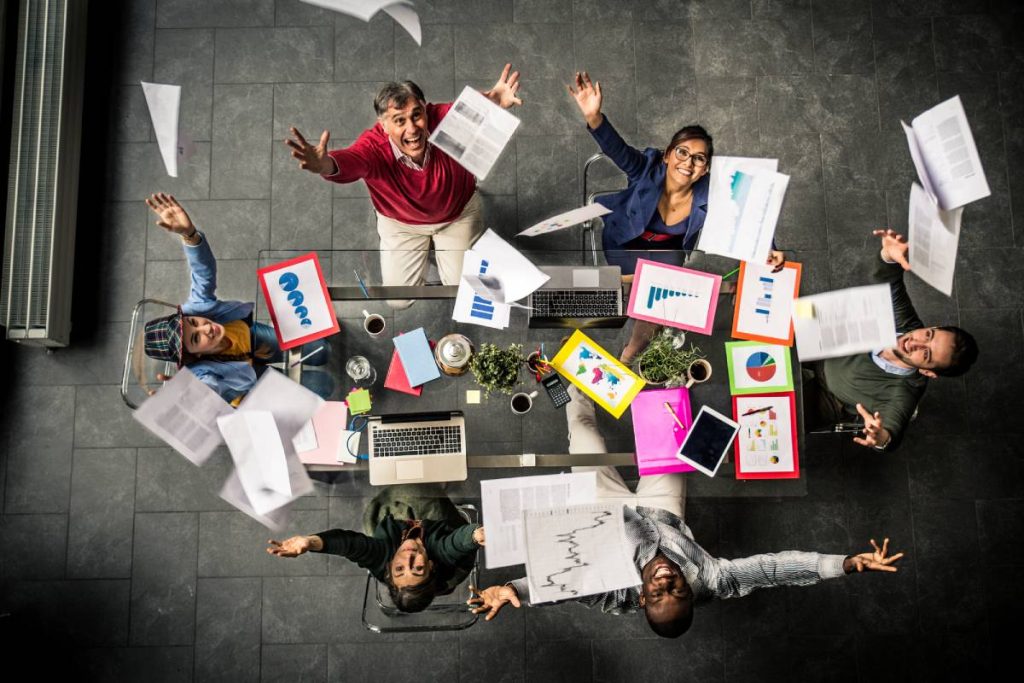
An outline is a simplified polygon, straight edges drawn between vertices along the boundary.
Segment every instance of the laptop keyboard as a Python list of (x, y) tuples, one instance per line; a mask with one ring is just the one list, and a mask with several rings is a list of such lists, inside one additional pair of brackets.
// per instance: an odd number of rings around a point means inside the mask
[(613, 317), (621, 315), (619, 308), (618, 290), (612, 289), (603, 290), (553, 289), (536, 290), (532, 295), (532, 307), (531, 317), (576, 318), (590, 318)]
[(462, 437), (460, 425), (445, 425), (445, 426), (384, 428), (377, 426), (371, 426), (374, 457), (380, 457), (438, 455), (456, 454), (462, 452)]

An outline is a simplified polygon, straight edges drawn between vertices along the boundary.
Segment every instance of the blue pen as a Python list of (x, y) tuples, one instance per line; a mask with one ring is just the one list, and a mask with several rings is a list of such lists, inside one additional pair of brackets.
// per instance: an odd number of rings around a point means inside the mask
[(366, 287), (361, 277), (358, 272), (354, 269), (353, 271), (357, 279), (358, 284), (365, 298), (368, 299), (370, 298)]

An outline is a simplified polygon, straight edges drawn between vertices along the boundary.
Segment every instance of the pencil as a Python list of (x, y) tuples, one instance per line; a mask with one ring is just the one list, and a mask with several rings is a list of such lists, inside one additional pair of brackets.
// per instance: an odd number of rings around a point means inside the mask
[(682, 422), (681, 422), (669, 403), (670, 402), (665, 401), (663, 405), (665, 409), (672, 417), (680, 429), (686, 430), (686, 428)]
[(325, 346), (321, 346), (314, 350), (290, 364), (289, 367), (294, 367), (302, 363), (306, 360), (320, 352), (324, 350)]
[(358, 284), (365, 298), (368, 299), (370, 298), (366, 287), (361, 277), (358, 272), (354, 269), (353, 271), (357, 279)]

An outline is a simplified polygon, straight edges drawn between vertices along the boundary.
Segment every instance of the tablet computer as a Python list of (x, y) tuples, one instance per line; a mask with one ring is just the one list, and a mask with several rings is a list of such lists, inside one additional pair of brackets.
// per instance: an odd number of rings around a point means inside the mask
[(740, 427), (737, 423), (705, 405), (701, 408), (676, 455), (677, 458), (709, 476), (714, 476)]

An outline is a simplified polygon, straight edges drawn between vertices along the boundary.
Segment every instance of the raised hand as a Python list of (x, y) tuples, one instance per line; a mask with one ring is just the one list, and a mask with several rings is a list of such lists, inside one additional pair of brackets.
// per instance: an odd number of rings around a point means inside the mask
[[(157, 373), (156, 376), (157, 381), (164, 383), (169, 381), (174, 377), (161, 373)], [(157, 389), (152, 389), (146, 388), (147, 395), (151, 396), (157, 393)]]
[(600, 83), (592, 83), (588, 72), (575, 72), (575, 91), (572, 85), (568, 85), (568, 91), (574, 99), (590, 128), (595, 130), (603, 121), (603, 116), (601, 112), (602, 100), (602, 93)]
[(467, 604), (473, 606), (470, 611), (475, 614), (486, 613), (485, 621), (492, 620), (506, 604), (511, 603), (514, 607), (519, 608), (521, 604), (516, 590), (510, 586), (504, 585), (502, 586), (494, 586), (481, 590), (473, 586), (469, 586), (471, 597), (467, 600)]
[(845, 573), (872, 571), (897, 572), (897, 567), (891, 566), (905, 555), (901, 552), (887, 558), (889, 538), (885, 538), (880, 549), (874, 539), (869, 539), (874, 551), (861, 553), (846, 559), (843, 564)]
[(147, 198), (145, 202), (158, 217), (157, 225), (168, 231), (178, 235), (188, 237), (195, 233), (195, 228), (187, 213), (173, 196), (163, 193), (156, 193)]
[(865, 409), (863, 405), (858, 403), (856, 406), (858, 412), (864, 420), (864, 437), (854, 437), (853, 441), (860, 445), (870, 447), (876, 447), (882, 445), (887, 445), (892, 437), (883, 425), (883, 419), (880, 412), (870, 413)]
[(503, 108), (507, 109), (517, 105), (522, 105), (522, 100), (516, 95), (520, 87), (519, 78), (519, 71), (511, 72), (511, 64), (507, 63), (504, 67), (499, 79), (491, 89), (484, 92), (484, 96)]
[(485, 546), (485, 529), (481, 526), (474, 530), (472, 537), (475, 543), (480, 546)]
[(296, 557), (308, 551), (312, 546), (310, 537), (306, 536), (294, 536), (282, 542), (271, 539), (267, 542), (271, 545), (266, 549), (269, 554), (281, 557)]
[(881, 238), (881, 250), (883, 258), (888, 261), (893, 261), (900, 264), (906, 272), (912, 269), (907, 258), (909, 246), (905, 237), (897, 232), (890, 229), (878, 229), (873, 231), (873, 235)]
[(784, 252), (776, 250), (771, 250), (766, 264), (773, 267), (772, 273), (779, 273), (783, 268), (786, 261)]
[(300, 168), (322, 175), (328, 175), (334, 173), (337, 167), (333, 159), (328, 154), (329, 131), (323, 130), (319, 142), (316, 146), (310, 144), (295, 127), (290, 127), (290, 132), (293, 137), (284, 141), (291, 149), (291, 155), (298, 160)]

